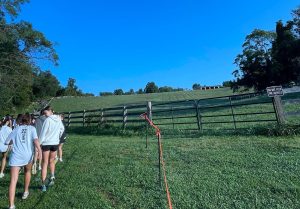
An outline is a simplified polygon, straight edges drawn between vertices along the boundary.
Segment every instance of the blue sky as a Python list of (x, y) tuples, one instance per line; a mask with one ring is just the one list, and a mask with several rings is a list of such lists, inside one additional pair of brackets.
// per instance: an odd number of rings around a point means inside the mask
[(214, 85), (233, 78), (231, 73), (235, 68), (233, 62), (235, 57), (241, 50), (241, 46), (246, 35), (256, 28), (268, 30), (274, 30), (276, 21), (281, 20), (285, 21), (291, 18), (291, 10), (300, 5), (300, 1), (292, 0), (253, 0), (249, 1), (233, 0), (217, 0), (206, 1), (196, 0), (87, 0), (83, 1), (75, 0), (31, 0), (30, 4), (25, 4), (20, 18), (31, 22), (35, 28), (43, 32), (51, 40), (57, 43), (56, 49), (60, 57), (59, 66), (55, 67), (46, 62), (41, 63), (43, 69), (50, 69), (59, 79), (62, 85), (65, 85), (69, 77), (75, 78), (79, 87), (85, 92), (91, 92), (98, 95), (100, 91), (112, 91), (120, 87), (126, 91), (132, 88), (136, 90), (145, 86), (148, 81), (154, 81), (160, 86), (166, 85), (176, 87), (191, 88), (193, 83), (199, 83), (203, 85)]

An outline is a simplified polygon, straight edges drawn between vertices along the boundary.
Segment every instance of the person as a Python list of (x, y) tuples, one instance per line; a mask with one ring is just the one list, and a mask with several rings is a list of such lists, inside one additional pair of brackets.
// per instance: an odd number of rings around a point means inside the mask
[[(39, 140), (40, 140), (40, 135), (44, 121), (46, 120), (46, 117), (44, 113), (44, 112), (43, 108), (40, 112), (40, 116), (39, 117), (35, 119), (34, 125), (36, 129)], [(37, 172), (37, 159), (38, 161), (39, 160), (38, 166), (38, 170), (41, 171), (42, 167), (41, 167), (42, 165), (42, 155), (40, 155), (41, 157), (39, 159), (38, 158), (37, 150), (35, 150), (34, 162), (32, 168), (32, 174), (34, 174), (34, 176)]]
[(19, 125), (21, 122), (23, 114), (18, 114), (16, 119), (14, 119), (13, 124), (13, 129), (15, 129), (18, 125), (19, 127)]
[(5, 142), (7, 138), (12, 131), (12, 124), (11, 117), (8, 115), (7, 115), (2, 123), (4, 125), (1, 127), (0, 134), (0, 151), (2, 154), (1, 168), (0, 173), (0, 178), (2, 178), (5, 176), (4, 172), (6, 164), (8, 152), (9, 150), (9, 148), (6, 144), (5, 146)]
[(34, 145), (39, 152), (37, 153), (41, 153), (40, 146), (35, 127), (30, 125), (31, 121), (30, 120), (30, 114), (24, 114), (22, 117), (21, 123), (13, 130), (5, 142), (6, 145), (13, 145), (12, 150), (9, 161), (10, 171), (11, 175), (11, 179), (9, 189), (9, 199), (10, 209), (15, 209), (14, 198), (15, 200), (16, 185), (18, 181), (19, 173), (20, 169), (24, 166), (24, 192), (22, 198), (24, 201), (29, 195), (29, 188), (31, 177), (31, 169), (34, 152)]
[(63, 124), (64, 126), (64, 130), (60, 138), (60, 140), (58, 150), (58, 158), (59, 162), (63, 162), (62, 155), (63, 157), (63, 151), (62, 149), (67, 137), (66, 134), (66, 130), (65, 126), (63, 122), (64, 118), (64, 116), (62, 113), (60, 116)]
[(49, 183), (49, 187), (50, 186), (54, 184), (55, 176), (55, 160), (57, 153), (59, 142), (59, 140), (64, 131), (64, 127), (61, 120), (59, 116), (53, 114), (53, 109), (49, 106), (47, 106), (44, 110), (44, 112), (47, 118), (46, 119), (43, 124), (40, 136), (40, 140), (42, 147), (42, 156), (43, 160), (42, 167), (42, 185), (41, 190), (45, 193), (47, 189), (45, 184), (47, 176), (47, 172), (48, 164), (50, 165), (50, 169), (51, 175)]
[(36, 119), (34, 114), (32, 114), (30, 115), (31, 119), (31, 125), (34, 126), (35, 126)]

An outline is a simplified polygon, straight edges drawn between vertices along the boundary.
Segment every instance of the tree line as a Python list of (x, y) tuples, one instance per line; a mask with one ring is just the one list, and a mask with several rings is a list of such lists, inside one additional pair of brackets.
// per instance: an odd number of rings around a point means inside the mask
[(99, 95), (102, 96), (120, 95), (125, 95), (142, 94), (154, 93), (171, 92), (180, 91), (184, 91), (184, 89), (182, 88), (174, 88), (169, 86), (165, 86), (159, 87), (154, 83), (156, 82), (148, 82), (143, 90), (143, 88), (141, 88), (136, 91), (133, 90), (135, 89), (131, 89), (127, 92), (123, 91), (123, 89), (117, 89), (112, 92), (100, 92)]
[(49, 71), (43, 71), (38, 64), (42, 60), (50, 62), (54, 65), (58, 65), (59, 56), (56, 52), (54, 43), (47, 39), (43, 33), (33, 28), (32, 24), (29, 22), (21, 20), (17, 20), (22, 5), (29, 2), (29, 0), (6, 0), (0, 2), (0, 86), (0, 114), (9, 112), (11, 113), (21, 108), (26, 107), (33, 101), (40, 98), (67, 95), (86, 95), (79, 90), (75, 84), (75, 80), (70, 78), (66, 87), (62, 87), (56, 77)]
[(259, 29), (255, 29), (250, 34), (246, 36), (245, 41), (242, 46), (242, 53), (238, 54), (234, 62), (237, 66), (237, 69), (233, 71), (235, 79), (229, 83), (233, 90), (236, 90), (243, 86), (247, 89), (252, 88), (258, 91), (265, 90), (267, 86), (280, 85), (285, 86), (300, 85), (300, 6), (298, 8), (292, 11), (292, 18), (285, 23), (280, 20), (276, 23), (275, 31), (267, 31)]

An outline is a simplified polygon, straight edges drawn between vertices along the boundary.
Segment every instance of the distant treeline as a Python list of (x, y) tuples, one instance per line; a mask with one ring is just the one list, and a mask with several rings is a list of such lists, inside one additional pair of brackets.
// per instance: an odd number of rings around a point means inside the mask
[[(138, 91), (134, 91), (134, 89), (131, 89), (127, 92), (123, 91), (123, 89), (117, 89), (112, 92), (100, 92), (99, 95), (102, 96), (122, 95), (144, 94), (152, 93), (156, 93), (171, 92), (183, 91), (186, 89), (182, 88), (174, 88), (169, 86), (165, 86), (159, 87), (154, 83), (156, 82), (148, 82), (144, 89), (142, 88), (141, 87)], [(205, 86), (201, 86), (200, 84), (196, 83), (192, 85), (192, 89), (195, 90), (200, 90), (204, 87), (207, 87)], [(230, 87), (230, 81), (224, 81), (222, 87)], [(217, 86), (215, 87), (219, 87), (221, 86)]]

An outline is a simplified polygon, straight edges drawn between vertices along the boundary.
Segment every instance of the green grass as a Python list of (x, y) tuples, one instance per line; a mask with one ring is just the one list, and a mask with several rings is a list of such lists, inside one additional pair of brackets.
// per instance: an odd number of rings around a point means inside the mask
[(135, 95), (109, 96), (101, 97), (74, 97), (58, 98), (54, 99), (51, 103), (55, 110), (60, 112), (67, 111), (76, 111), (86, 109), (85, 110), (102, 108), (115, 106), (127, 104), (131, 104), (144, 102), (149, 101), (153, 101), (157, 102), (162, 101), (172, 101), (192, 99), (197, 99), (214, 97), (232, 95), (232, 90), (229, 88), (223, 88), (221, 89), (210, 90), (204, 91), (185, 91), (162, 93), (145, 94)]
[[(300, 136), (289, 137), (237, 136), (205, 136), (197, 138), (163, 138), (165, 160), (167, 165), (167, 173), (173, 204), (175, 209), (205, 208), (218, 209), (226, 208), (230, 209), (235, 208), (245, 209), (250, 208), (300, 208)], [(121, 208), (130, 208), (149, 209), (166, 208), (166, 198), (164, 189), (159, 187), (157, 175), (157, 145), (154, 137), (150, 139), (149, 146), (146, 150), (144, 137), (123, 137), (80, 135), (71, 134), (65, 147), (65, 162), (57, 164), (57, 180), (55, 185), (43, 194), (38, 189), (39, 183), (33, 179), (29, 199), (25, 201), (20, 200), (23, 183), (23, 174), (20, 178), (17, 191), (17, 207), (22, 209), (33, 208)], [(0, 208), (7, 208), (7, 190), (9, 182), (9, 174), (1, 180), (0, 201)]]

